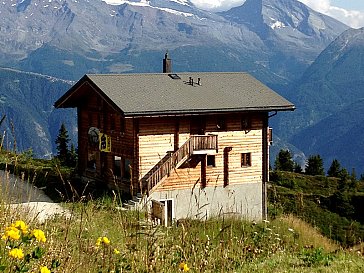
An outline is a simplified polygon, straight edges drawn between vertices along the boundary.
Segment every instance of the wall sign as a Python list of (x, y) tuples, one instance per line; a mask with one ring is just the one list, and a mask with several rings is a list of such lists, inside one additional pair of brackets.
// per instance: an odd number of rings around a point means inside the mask
[(99, 150), (102, 152), (111, 152), (111, 137), (107, 135), (104, 133), (100, 133), (99, 136)]

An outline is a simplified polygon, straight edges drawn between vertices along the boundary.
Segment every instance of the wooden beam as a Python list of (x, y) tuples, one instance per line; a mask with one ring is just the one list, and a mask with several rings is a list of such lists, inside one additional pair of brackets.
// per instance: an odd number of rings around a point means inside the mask
[(207, 163), (207, 155), (202, 155), (201, 164), (201, 188), (205, 188), (207, 185), (206, 173)]
[(262, 137), (262, 215), (263, 219), (267, 219), (267, 184), (269, 177), (269, 155), (268, 134), (268, 113), (266, 113), (266, 115), (262, 118), (263, 120)]
[(229, 153), (232, 149), (232, 147), (225, 147), (224, 150), (224, 155), (223, 153), (224, 161), (224, 187), (228, 186), (229, 184)]

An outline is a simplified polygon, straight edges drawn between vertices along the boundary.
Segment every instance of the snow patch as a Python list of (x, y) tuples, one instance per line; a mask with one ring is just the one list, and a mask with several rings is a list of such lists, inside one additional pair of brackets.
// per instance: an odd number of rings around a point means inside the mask
[[(101, 0), (108, 4), (113, 5), (117, 5), (126, 4), (134, 6), (139, 6), (152, 8), (157, 9), (170, 13), (182, 16), (189, 17), (193, 16), (193, 14), (179, 11), (173, 9), (167, 8), (161, 8), (154, 6), (150, 5), (150, 1), (144, 0), (135, 1), (119, 0)], [(171, 0), (172, 2), (176, 2), (183, 5), (188, 5), (188, 2), (183, 0)], [(112, 14), (109, 15), (113, 16)]]
[(46, 138), (46, 134), (44, 130), (40, 124), (34, 121), (36, 134), (41, 138)]
[[(117, 0), (101, 0), (108, 4), (113, 5), (120, 5), (125, 3), (137, 5), (149, 5), (149, 1), (145, 0), (139, 0), (139, 4), (137, 1), (133, 1)], [(174, 2), (183, 5), (189, 5), (188, 1), (186, 0), (171, 0), (169, 1)]]
[(277, 21), (275, 21), (275, 22), (270, 25), (270, 26), (273, 30), (276, 29), (280, 29), (286, 27), (286, 26), (283, 22)]

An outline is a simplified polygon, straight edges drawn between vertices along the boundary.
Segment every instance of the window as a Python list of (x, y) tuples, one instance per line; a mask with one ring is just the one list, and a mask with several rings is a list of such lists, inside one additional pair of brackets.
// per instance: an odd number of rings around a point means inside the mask
[(110, 130), (113, 131), (115, 130), (115, 118), (113, 114), (111, 114), (110, 117)]
[(271, 146), (273, 143), (273, 133), (272, 128), (268, 128), (268, 142)]
[(207, 155), (207, 166), (210, 167), (216, 167), (215, 159), (215, 155)]
[(251, 128), (251, 119), (249, 117), (243, 116), (241, 119), (241, 129), (244, 130), (250, 130)]
[(88, 151), (87, 168), (90, 170), (96, 171), (96, 167), (97, 153), (96, 151)]
[(91, 112), (88, 112), (88, 123), (89, 127), (92, 127), (93, 121), (93, 116)]
[(121, 178), (122, 174), (122, 169), (121, 167), (122, 161), (121, 157), (117, 156), (114, 156), (114, 176), (117, 178)]
[(241, 156), (241, 167), (246, 167), (251, 166), (251, 153), (242, 153)]
[(121, 134), (125, 133), (125, 119), (122, 117), (120, 117), (120, 132)]

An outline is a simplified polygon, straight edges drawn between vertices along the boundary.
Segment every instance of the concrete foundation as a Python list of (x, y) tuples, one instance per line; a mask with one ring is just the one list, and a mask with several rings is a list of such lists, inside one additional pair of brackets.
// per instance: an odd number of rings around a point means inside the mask
[(230, 185), (226, 187), (207, 187), (203, 189), (198, 187), (188, 190), (180, 190), (162, 191), (154, 192), (149, 196), (148, 200), (155, 200), (165, 202), (169, 201), (169, 207), (172, 208), (172, 212), (165, 213), (172, 217), (172, 220), (176, 220), (184, 218), (198, 219), (203, 220), (213, 217), (229, 216), (243, 218), (250, 220), (262, 220), (263, 211), (262, 192), (262, 183), (248, 183), (241, 185)]

